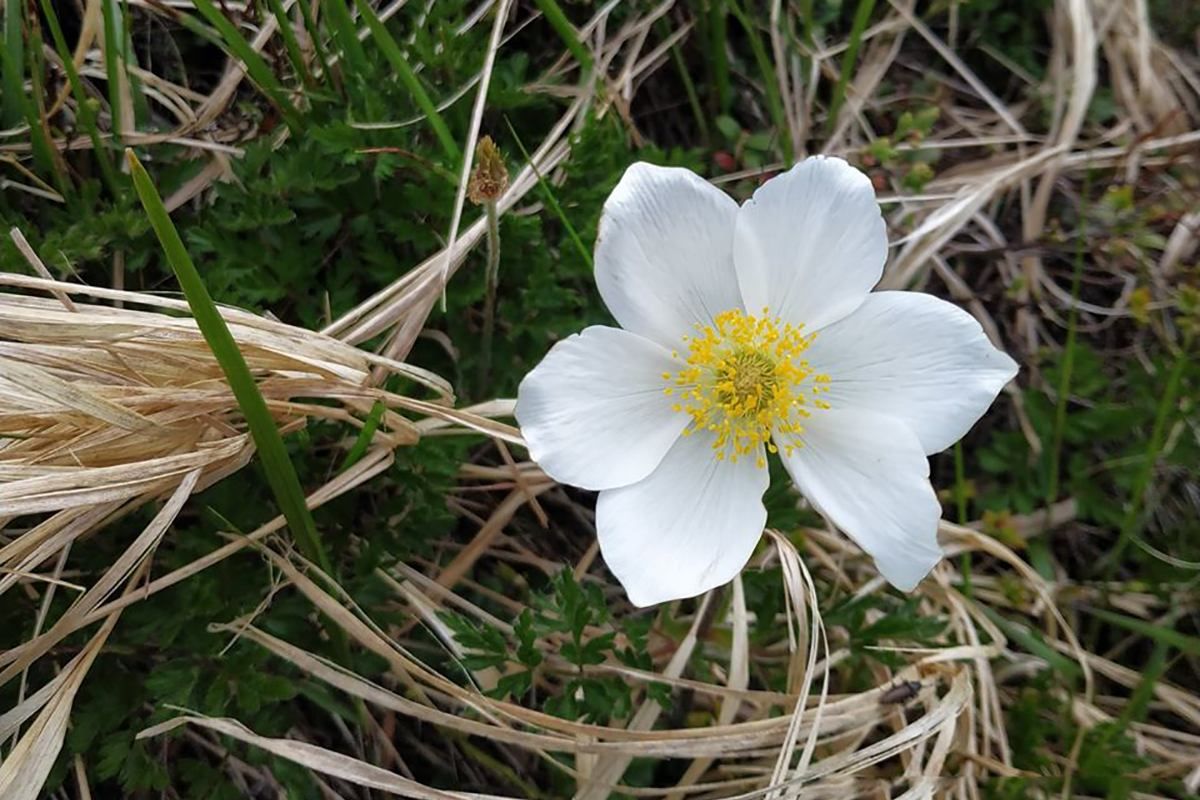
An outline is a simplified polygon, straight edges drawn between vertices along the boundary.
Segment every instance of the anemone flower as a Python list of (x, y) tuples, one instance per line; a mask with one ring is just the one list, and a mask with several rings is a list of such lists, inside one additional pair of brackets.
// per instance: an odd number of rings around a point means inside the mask
[(558, 342), (520, 385), (515, 413), (531, 456), (551, 478), (598, 493), (596, 522), (602, 557), (638, 607), (696, 595), (730, 581), (748, 561), (765, 526), (768, 453), (776, 453), (806, 500), (871, 555), (883, 576), (898, 589), (910, 592), (943, 557), (935, 534), (942, 509), (930, 483), (928, 456), (952, 445), (978, 420), (1018, 369), (1011, 358), (995, 348), (968, 312), (925, 293), (871, 290), (881, 278), (889, 242), (870, 179), (843, 160), (811, 157), (761, 186), (743, 206), (690, 171), (637, 163), (628, 168), (604, 206), (595, 253), (595, 275), (600, 295), (621, 328), (594, 326)]

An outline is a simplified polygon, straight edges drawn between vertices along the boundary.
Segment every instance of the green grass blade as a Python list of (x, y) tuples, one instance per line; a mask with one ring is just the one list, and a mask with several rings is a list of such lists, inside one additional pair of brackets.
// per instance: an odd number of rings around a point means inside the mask
[(368, 67), (365, 52), (357, 36), (357, 31), (350, 13), (348, 0), (322, 0), (320, 6), (327, 20), (327, 24), (348, 68), (347, 72), (356, 75), (368, 75)]
[(323, 41), (323, 34), (308, 3), (302, 2), (298, 4), (304, 24), (308, 36), (321, 67), (321, 75), (327, 81), (332, 81), (334, 76), (331, 66)]
[(815, 50), (814, 25), (814, 15), (813, 0), (799, 0), (799, 13), (802, 24), (802, 29), (803, 41), (811, 50)]
[(286, 51), (297, 77), (307, 85), (312, 85), (312, 77), (305, 62), (299, 43), (292, 25), (282, 4), (282, 0), (267, 0), (270, 8), (278, 23), (284, 42)]
[(300, 483), (281, 436), (244, 358), (195, 267), (149, 175), (130, 149), (126, 154), (136, 191), (191, 309), (196, 323), (221, 367), (244, 416), (257, 449), (272, 492), (303, 553), (329, 575), (333, 574), (330, 562), (321, 544)]
[(1047, 645), (1039, 633), (1021, 624), (1012, 621), (986, 605), (980, 604), (979, 608), (996, 624), (1007, 637), (1032, 654), (1043, 659), (1059, 674), (1069, 679), (1075, 680), (1082, 677), (1082, 671), (1078, 664)]
[(380, 424), (386, 408), (382, 401), (375, 401), (366, 418), (362, 429), (340, 467), (339, 472), (344, 472), (354, 465), (366, 454), (372, 439)]
[(566, 215), (555, 197), (552, 190), (534, 164), (531, 158), (512, 125), (506, 118), (506, 123), (525, 161), (533, 169), (538, 181), (539, 188), (545, 201), (564, 227), (583, 260), (592, 268), (593, 263), (591, 254)]
[[(964, 454), (961, 442), (957, 442), (954, 447), (955, 496), (957, 517), (957, 521), (961, 526), (968, 523), (968, 493), (965, 475), (965, 464)], [(972, 582), (972, 553), (968, 550), (962, 554), (960, 562), (960, 570), (962, 577), (962, 591), (965, 596), (971, 597), (973, 593)]]
[(1153, 699), (1155, 687), (1165, 672), (1170, 646), (1159, 640), (1155, 645), (1148, 660), (1139, 671), (1142, 677), (1118, 719), (1118, 724), (1124, 729), (1134, 722), (1144, 721), (1150, 703)]
[(847, 48), (844, 54), (838, 81), (833, 92), (829, 114), (827, 120), (827, 134), (832, 132), (844, 102), (846, 89), (857, 64), (857, 57), (861, 44), (862, 38), (874, 7), (875, 0), (859, 0), (848, 41)]
[(21, 0), (4, 0), (4, 42), (3, 51), (0, 55), (0, 63), (3, 67), (3, 102), (0, 106), (0, 117), (4, 128), (15, 128), (25, 118), (24, 63), (23, 17)]
[(30, 130), (30, 135), (35, 161), (42, 170), (50, 175), (60, 194), (72, 205), (77, 195), (69, 190), (70, 183), (65, 162), (54, 143), (44, 104), (45, 93), (41, 77), (46, 74), (44, 59), (44, 48), (39, 25), (32, 25), (30, 32), (29, 46), (27, 53), (31, 86), (30, 96), (25, 103), (26, 120)]
[(1075, 358), (1078, 322), (1078, 302), (1085, 256), (1086, 223), (1088, 206), (1089, 179), (1085, 176), (1084, 190), (1081, 196), (1079, 229), (1076, 236), (1071, 291), (1072, 303), (1068, 311), (1067, 332), (1059, 383), (1056, 388), (1057, 394), (1048, 469), (1046, 497), (1047, 506), (1056, 501), (1059, 492), (1061, 464), (1061, 454)]
[[(30, 48), (25, 48), (22, 3), (17, 0), (6, 0), (4, 6), (4, 46), (0, 58), (0, 64), (3, 68), (3, 94), (0, 98), (0, 110), (6, 128), (18, 127), (23, 121), (28, 127), (35, 162), (39, 169), (51, 176), (60, 194), (67, 196), (65, 177), (61, 169), (61, 162), (50, 138), (41, 113), (42, 88), (39, 81), (41, 73), (41, 43), (36, 33), (36, 26), (31, 32)], [(32, 91), (27, 93), (25, 89), (26, 61), (28, 57)]]
[(226, 49), (245, 66), (248, 75), (264, 92), (277, 107), (289, 128), (296, 132), (303, 129), (301, 117), (287, 97), (285, 91), (266, 62), (249, 44), (241, 35), (236, 28), (214, 5), (211, 0), (194, 0), (195, 7), (218, 32)]
[(790, 127), (784, 111), (782, 99), (773, 64), (760, 35), (752, 20), (737, 0), (729, 0), (729, 8), (745, 30), (761, 76), (769, 110), (775, 130), (775, 135), (779, 142), (785, 161), (790, 163), (793, 158), (792, 142), (789, 133)]
[(546, 19), (563, 41), (567, 48), (579, 63), (584, 76), (590, 75), (594, 63), (590, 52), (580, 39), (575, 26), (571, 23), (555, 0), (535, 0), (535, 3)]
[(117, 0), (102, 0), (103, 34), (103, 53), (110, 110), (113, 141), (120, 143), (121, 133), (125, 128), (123, 105), (121, 101), (121, 88), (124, 77), (122, 73), (123, 67), (120, 58), (121, 49), (117, 43), (122, 42), (120, 9)]
[[(707, 143), (711, 141), (710, 131), (707, 116), (703, 110), (695, 84), (683, 58), (681, 49), (677, 41), (670, 49), (671, 57), (685, 91), (693, 117), (702, 136)], [(656, 26), (660, 34), (665, 38), (671, 34), (669, 23), (664, 18), (657, 21)]]
[(717, 108), (719, 114), (729, 114), (733, 104), (733, 94), (726, 46), (727, 28), (727, 10), (724, 0), (712, 0), (709, 15), (709, 49), (708, 58), (713, 84), (716, 88)]
[(461, 151), (439, 111), (408, 62), (396, 41), (365, 0), (355, 0), (362, 16), (384, 55), (397, 72), (402, 82), (413, 96), (414, 101), (429, 121), (447, 157), (450, 164), (459, 164), (461, 159)]
[(1088, 613), (1102, 621), (1172, 647), (1189, 656), (1200, 656), (1200, 638), (1181, 633), (1173, 628), (1098, 608), (1087, 608)]
[(106, 142), (101, 135), (97, 123), (97, 111), (95, 101), (88, 98), (51, 0), (41, 0), (41, 4), (56, 50), (66, 71), (69, 85), (77, 104), (78, 123), (89, 136), (104, 181), (113, 197), (117, 196), (120, 190), (116, 169)]
[(1149, 442), (1120, 527), (1117, 541), (1108, 557), (1107, 575), (1111, 577), (1119, 566), (1121, 557), (1132, 540), (1140, 531), (1142, 520), (1142, 509), (1146, 492), (1149, 487), (1159, 455), (1165, 445), (1169, 418), (1176, 405), (1185, 368), (1189, 362), (1187, 354), (1191, 346), (1191, 342), (1185, 341), (1176, 358), (1158, 405)]
[[(1075, 358), (1078, 321), (1078, 301), (1085, 258), (1086, 231), (1091, 185), (1091, 172), (1085, 172), (1079, 211), (1079, 229), (1076, 236), (1071, 293), (1072, 303), (1068, 313), (1067, 333), (1057, 394), (1048, 467), (1045, 498), (1047, 519), (1060, 490), (1061, 455)], [(1044, 578), (1051, 579), (1054, 573), (1047, 534), (1030, 541), (1030, 554), (1033, 565)]]
[(109, 95), (121, 96), (123, 92), (128, 94), (130, 120), (122, 118), (123, 123), (133, 130), (150, 117), (150, 109), (141, 81), (134, 68), (138, 66), (136, 53), (133, 46), (132, 31), (128, 21), (128, 1), (123, 12), (120, 4), (123, 0), (109, 0), (105, 7), (110, 15), (111, 26), (106, 27), (106, 60), (109, 50), (113, 54), (115, 69), (109, 74), (114, 78)]

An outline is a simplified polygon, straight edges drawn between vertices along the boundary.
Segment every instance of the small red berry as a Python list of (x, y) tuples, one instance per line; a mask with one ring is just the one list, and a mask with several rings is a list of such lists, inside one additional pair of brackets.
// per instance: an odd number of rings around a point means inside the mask
[(726, 172), (733, 172), (737, 167), (737, 162), (733, 155), (726, 151), (715, 151), (713, 157), (713, 161), (718, 168)]

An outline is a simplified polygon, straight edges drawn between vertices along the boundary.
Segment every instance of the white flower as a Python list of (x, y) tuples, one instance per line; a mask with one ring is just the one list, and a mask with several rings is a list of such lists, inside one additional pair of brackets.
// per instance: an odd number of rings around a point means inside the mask
[(928, 455), (950, 447), (977, 421), (1018, 369), (1012, 359), (991, 345), (976, 320), (956, 306), (924, 293), (871, 290), (881, 277), (888, 247), (885, 226), (868, 177), (838, 158), (810, 158), (763, 185), (743, 206), (688, 170), (632, 164), (605, 204), (596, 249), (595, 275), (601, 296), (622, 328), (593, 326), (556, 344), (519, 387), (516, 415), (532, 458), (555, 480), (599, 492), (595, 516), (603, 559), (639, 606), (696, 595), (731, 580), (748, 560), (765, 526), (766, 451), (778, 452), (788, 472), (807, 499), (872, 556), (884, 577), (901, 590), (910, 591), (942, 558), (935, 534), (942, 510), (929, 481)]

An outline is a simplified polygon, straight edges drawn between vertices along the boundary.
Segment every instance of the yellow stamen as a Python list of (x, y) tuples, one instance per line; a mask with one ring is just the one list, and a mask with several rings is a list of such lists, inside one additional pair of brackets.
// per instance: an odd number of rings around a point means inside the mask
[(673, 375), (663, 373), (669, 384), (664, 391), (677, 399), (671, 408), (688, 414), (693, 418), (684, 435), (703, 429), (716, 435), (713, 446), (717, 459), (736, 462), (739, 457), (755, 454), (758, 467), (765, 467), (765, 460), (756, 454), (764, 444), (771, 453), (782, 447), (787, 455), (802, 445), (803, 421), (811, 415), (811, 409), (826, 409), (830, 405), (816, 395), (828, 390), (829, 376), (814, 374), (807, 361), (800, 358), (817, 334), (804, 335), (800, 326), (783, 323), (763, 309), (762, 316), (751, 316), (737, 308), (718, 314), (712, 326), (697, 326), (698, 335), (683, 337), (688, 350), (684, 367)]

